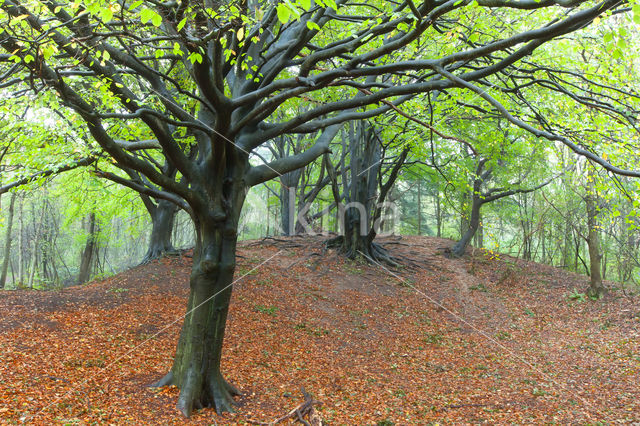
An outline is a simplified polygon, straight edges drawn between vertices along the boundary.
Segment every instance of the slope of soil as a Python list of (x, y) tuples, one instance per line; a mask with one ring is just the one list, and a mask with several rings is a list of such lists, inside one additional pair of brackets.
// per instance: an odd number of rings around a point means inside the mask
[(96, 283), (53, 292), (4, 291), (0, 296), (0, 424), (242, 424), (273, 421), (302, 402), (301, 386), (324, 404), (318, 409), (326, 424), (436, 424), (630, 423), (640, 420), (640, 299), (615, 289), (602, 302), (571, 300), (568, 295), (587, 286), (586, 278), (542, 265), (487, 254), (479, 250), (463, 259), (449, 260), (440, 253), (451, 241), (420, 237), (382, 240), (391, 251), (413, 260), (414, 267), (391, 271), (376, 266), (344, 261), (331, 251), (323, 253), (322, 239), (293, 239), (242, 244), (223, 360), (225, 375), (244, 392), (236, 413), (219, 416), (205, 408), (185, 421), (174, 408), (178, 391), (174, 388), (151, 389), (146, 386), (169, 370), (188, 294), (189, 257), (167, 258)]

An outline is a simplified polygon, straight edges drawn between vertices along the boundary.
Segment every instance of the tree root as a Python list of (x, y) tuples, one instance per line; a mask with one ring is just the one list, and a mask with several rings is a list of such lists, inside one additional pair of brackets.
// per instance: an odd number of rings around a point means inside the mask
[(286, 237), (281, 238), (271, 237), (265, 237), (248, 245), (249, 247), (258, 246), (263, 246), (267, 245), (274, 246), (280, 248), (301, 248), (307, 245), (302, 242), (295, 242), (294, 239), (301, 239), (302, 235), (294, 235)]
[(151, 250), (146, 253), (143, 259), (139, 265), (144, 265), (149, 263), (156, 259), (160, 259), (166, 256), (179, 256), (183, 253), (181, 251), (174, 248), (168, 249), (161, 249)]
[[(222, 377), (212, 378), (208, 378), (206, 388), (199, 391), (195, 385), (194, 381), (196, 381), (194, 375), (189, 375), (180, 390), (177, 405), (178, 410), (186, 417), (190, 417), (191, 413), (195, 410), (208, 407), (214, 408), (217, 414), (225, 412), (234, 412), (234, 405), (236, 404), (233, 397), (241, 395), (241, 392)], [(174, 372), (170, 372), (158, 381), (150, 385), (152, 387), (160, 387), (175, 384)]]
[(345, 244), (344, 235), (328, 239), (325, 243), (325, 249), (336, 248), (339, 253), (352, 260), (355, 260), (361, 257), (368, 261), (369, 263), (386, 265), (395, 268), (397, 268), (401, 266), (399, 258), (390, 254), (388, 250), (379, 244), (374, 242), (370, 243), (364, 247), (359, 248), (355, 247), (349, 247)]
[(306, 426), (322, 426), (323, 423), (321, 418), (314, 406), (323, 404), (321, 402), (313, 399), (311, 395), (302, 388), (300, 389), (305, 399), (303, 403), (302, 403), (286, 414), (270, 422), (262, 422), (251, 420), (246, 421), (251, 424), (267, 426), (273, 426), (287, 420), (293, 420), (294, 422), (298, 422)]

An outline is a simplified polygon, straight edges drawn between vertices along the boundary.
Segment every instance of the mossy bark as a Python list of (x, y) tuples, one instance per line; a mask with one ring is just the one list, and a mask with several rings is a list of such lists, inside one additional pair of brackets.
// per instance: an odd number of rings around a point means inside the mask
[(211, 196), (205, 210), (196, 210), (192, 216), (196, 232), (196, 242), (190, 279), (190, 294), (186, 312), (171, 371), (155, 385), (176, 385), (180, 390), (177, 407), (188, 418), (193, 410), (210, 406), (218, 413), (233, 411), (234, 402), (233, 397), (240, 393), (226, 381), (221, 372), (221, 362), (226, 324), (232, 292), (233, 280), (236, 263), (237, 226), (246, 191), (243, 186), (230, 182), (228, 186)]

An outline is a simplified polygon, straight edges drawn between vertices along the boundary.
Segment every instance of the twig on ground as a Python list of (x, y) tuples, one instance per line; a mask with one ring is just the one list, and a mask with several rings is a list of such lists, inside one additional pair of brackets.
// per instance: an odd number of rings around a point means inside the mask
[[(269, 426), (273, 426), (286, 420), (293, 420), (301, 423), (306, 426), (322, 426), (323, 423), (314, 406), (323, 404), (321, 402), (313, 399), (311, 395), (302, 388), (300, 389), (305, 399), (305, 401), (281, 417), (270, 422), (262, 422), (251, 420), (247, 420), (248, 423), (258, 425)], [(308, 420), (304, 419), (308, 416)]]

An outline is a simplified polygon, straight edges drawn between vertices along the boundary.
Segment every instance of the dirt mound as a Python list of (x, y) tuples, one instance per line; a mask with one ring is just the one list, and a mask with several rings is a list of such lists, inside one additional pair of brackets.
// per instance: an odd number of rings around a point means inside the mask
[[(573, 300), (567, 296), (587, 285), (586, 278), (545, 266), (477, 251), (471, 256), (451, 261), (440, 253), (452, 242), (430, 237), (383, 238), (382, 245), (412, 261), (412, 267), (392, 270), (342, 259), (334, 251), (325, 251), (320, 237), (249, 242), (241, 244), (223, 362), (224, 373), (243, 392), (237, 412), (219, 417), (210, 410), (201, 410), (186, 422), (175, 408), (177, 388), (150, 389), (146, 386), (170, 368), (188, 292), (190, 257), (165, 258), (96, 283), (54, 292), (3, 292), (0, 302), (0, 423), (59, 424), (245, 424), (249, 421), (271, 422), (302, 402), (301, 386), (323, 403), (318, 411), (327, 424), (525, 423), (559, 423), (630, 422), (640, 418), (640, 305), (637, 298), (613, 289), (605, 301)], [(254, 267), (275, 254), (279, 255), (258, 268)]]

